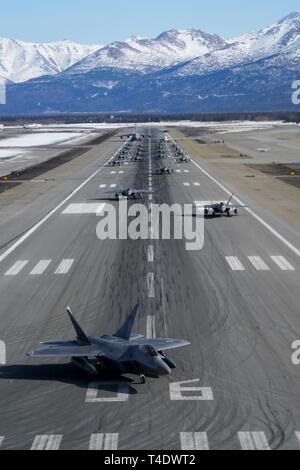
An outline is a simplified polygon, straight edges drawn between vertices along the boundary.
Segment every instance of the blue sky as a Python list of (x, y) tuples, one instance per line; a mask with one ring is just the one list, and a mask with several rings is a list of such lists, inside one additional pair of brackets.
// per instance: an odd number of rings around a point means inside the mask
[(65, 38), (84, 43), (106, 43), (116, 40), (121, 40), (133, 35), (139, 35), (147, 37), (155, 37), (163, 31), (174, 28), (197, 28), (226, 37), (231, 37), (259, 29), (272, 23), (293, 11), (300, 10), (299, 0), (288, 0), (278, 2), (273, 0), (254, 0), (247, 2), (240, 0), (129, 0), (112, 0), (108, 1), (94, 0), (28, 0), (24, 1), (16, 0), (11, 0), (2, 4), (1, 9), (1, 25), (0, 36), (9, 37), (36, 42), (46, 42), (60, 40)]

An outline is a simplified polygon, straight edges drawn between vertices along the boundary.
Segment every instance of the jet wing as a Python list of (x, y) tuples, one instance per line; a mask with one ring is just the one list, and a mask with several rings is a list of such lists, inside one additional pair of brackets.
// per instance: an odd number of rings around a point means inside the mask
[(134, 343), (141, 346), (143, 345), (147, 345), (152, 346), (158, 351), (163, 351), (175, 349), (183, 347), (188, 346), (192, 344), (187, 341), (183, 340), (169, 339), (157, 338), (159, 339), (138, 339), (134, 341)]
[[(48, 346), (33, 351), (28, 354), (29, 358), (38, 357), (47, 357), (51, 358), (58, 357), (69, 357), (67, 358), (76, 357), (103, 357), (107, 355), (96, 346), (90, 345), (71, 345), (67, 341), (65, 345), (56, 343), (56, 346)], [(54, 341), (52, 344), (55, 345)]]

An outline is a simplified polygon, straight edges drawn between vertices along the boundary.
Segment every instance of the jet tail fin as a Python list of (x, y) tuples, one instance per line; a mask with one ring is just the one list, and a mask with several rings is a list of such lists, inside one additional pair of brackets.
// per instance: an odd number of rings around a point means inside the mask
[(136, 317), (139, 305), (136, 305), (132, 311), (130, 315), (124, 324), (118, 332), (114, 335), (115, 337), (129, 341), (132, 333), (132, 331)]
[(228, 201), (227, 206), (230, 204), (234, 196), (234, 195), (233, 193)]
[(75, 319), (69, 306), (67, 309), (67, 312), (69, 316), (73, 326), (77, 335), (77, 340), (86, 345), (90, 345), (91, 343), (89, 339), (82, 329), (78, 323)]

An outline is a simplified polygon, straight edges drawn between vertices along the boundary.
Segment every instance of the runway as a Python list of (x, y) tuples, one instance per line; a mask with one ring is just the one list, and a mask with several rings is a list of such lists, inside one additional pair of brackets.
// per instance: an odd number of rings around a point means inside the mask
[[(300, 235), (274, 215), (253, 204), (237, 191), (235, 196), (250, 206), (250, 212), (242, 209), (238, 217), (205, 219), (205, 247), (200, 251), (186, 252), (184, 240), (99, 240), (96, 235), (97, 208), (111, 202), (116, 208), (119, 203), (104, 192), (126, 187), (154, 190), (152, 194), (144, 194), (142, 200), (148, 207), (151, 203), (186, 204), (215, 200), (228, 200), (226, 181), (198, 154), (187, 164), (177, 165), (171, 157), (164, 162), (174, 169), (174, 174), (165, 176), (155, 174), (163, 162), (157, 158), (158, 144), (164, 134), (158, 129), (145, 129), (143, 162), (130, 162), (118, 169), (104, 166), (124, 143), (115, 138), (90, 146), (85, 154), (42, 175), (45, 183), (25, 184), (4, 193), (0, 197), (5, 198), (0, 205), (0, 339), (6, 342), (7, 364), (0, 367), (0, 449), (181, 450), (237, 450), (300, 449), (300, 369), (292, 364), (292, 343), (300, 337), (300, 258), (291, 247), (300, 250)], [(97, 382), (67, 363), (27, 359), (26, 353), (38, 346), (38, 342), (53, 339), (72, 339), (73, 331), (66, 314), (66, 307), (70, 305), (77, 319), (89, 335), (113, 334), (118, 329), (136, 302), (140, 304), (140, 312), (135, 330), (149, 338), (160, 337), (182, 338), (191, 342), (191, 346), (168, 355), (177, 361), (177, 369), (168, 378), (148, 379), (146, 385), (139, 384), (137, 377), (104, 379)]]

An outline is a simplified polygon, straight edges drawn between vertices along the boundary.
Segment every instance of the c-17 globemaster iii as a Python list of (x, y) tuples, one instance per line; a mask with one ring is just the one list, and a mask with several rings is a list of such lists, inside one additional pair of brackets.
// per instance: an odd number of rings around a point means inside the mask
[(137, 304), (122, 327), (113, 336), (91, 337), (86, 335), (75, 319), (69, 307), (67, 311), (76, 333), (78, 339), (71, 341), (49, 341), (40, 343), (44, 347), (27, 354), (31, 358), (71, 358), (72, 363), (89, 374), (98, 376), (108, 371), (116, 372), (120, 374), (136, 374), (140, 376), (142, 383), (146, 382), (146, 376), (151, 377), (157, 377), (169, 375), (172, 369), (176, 368), (175, 362), (164, 355), (165, 351), (188, 346), (190, 343), (184, 340), (168, 339), (146, 339), (141, 335), (132, 334), (134, 324), (138, 310)]

